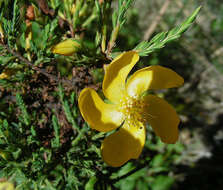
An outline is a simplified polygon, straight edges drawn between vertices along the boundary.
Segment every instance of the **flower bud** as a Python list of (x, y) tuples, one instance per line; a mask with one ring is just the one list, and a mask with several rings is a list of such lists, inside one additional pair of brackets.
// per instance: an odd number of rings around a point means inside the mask
[(9, 75), (6, 73), (4, 72), (0, 74), (0, 79), (5, 79), (9, 78)]
[(69, 56), (75, 53), (81, 46), (79, 42), (73, 39), (68, 39), (64, 41), (59, 43), (52, 48), (51, 50), (53, 53), (62, 55)]
[(8, 75), (7, 74), (3, 72), (3, 73), (0, 74), (0, 79), (4, 79), (8, 78)]

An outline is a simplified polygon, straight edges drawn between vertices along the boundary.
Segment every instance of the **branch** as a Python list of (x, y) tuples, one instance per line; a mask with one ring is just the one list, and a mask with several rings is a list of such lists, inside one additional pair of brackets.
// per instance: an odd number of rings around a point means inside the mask
[(143, 38), (144, 40), (148, 40), (153, 33), (156, 28), (156, 27), (161, 19), (162, 17), (165, 13), (168, 7), (171, 0), (166, 0), (160, 10), (159, 13), (153, 21), (152, 23), (146, 31)]
[(11, 49), (10, 48), (8, 45), (1, 43), (2, 46), (7, 49), (7, 51), (16, 57), (34, 70), (44, 75), (49, 78), (49, 79), (58, 82), (56, 83), (61, 83), (69, 85), (69, 87), (72, 87), (73, 89), (77, 89), (76, 88), (70, 80), (64, 79), (60, 79), (54, 75), (47, 73), (48, 72), (44, 69), (41, 69), (36, 66), (35, 66), (28, 60), (23, 57), (23, 56)]

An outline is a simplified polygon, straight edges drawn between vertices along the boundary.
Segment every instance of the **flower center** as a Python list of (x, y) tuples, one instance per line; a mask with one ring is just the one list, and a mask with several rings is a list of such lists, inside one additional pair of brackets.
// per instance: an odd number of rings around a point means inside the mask
[(125, 99), (120, 102), (120, 111), (124, 114), (126, 118), (126, 122), (130, 125), (130, 124), (134, 126), (141, 126), (141, 124), (145, 124), (146, 123), (145, 110), (146, 105), (144, 101), (143, 100), (130, 97), (126, 97)]

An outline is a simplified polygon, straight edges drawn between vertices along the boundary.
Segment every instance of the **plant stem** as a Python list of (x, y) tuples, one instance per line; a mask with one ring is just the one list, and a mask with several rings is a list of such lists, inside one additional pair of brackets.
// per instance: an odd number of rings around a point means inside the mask
[(80, 130), (79, 131), (79, 132), (77, 136), (72, 142), (72, 146), (76, 146), (82, 138), (84, 135), (85, 130), (86, 132), (86, 128), (84, 127)]
[(44, 69), (41, 69), (34, 65), (28, 60), (21, 55), (17, 52), (13, 51), (15, 50), (10, 49), (8, 45), (1, 43), (2, 46), (7, 49), (7, 51), (16, 57), (27, 65), (31, 67), (34, 70), (46, 76), (51, 80), (68, 85), (74, 89), (76, 89), (76, 88), (72, 83), (70, 80), (64, 79), (60, 79), (54, 75), (47, 73), (48, 72)]
[(108, 44), (107, 51), (106, 53), (109, 58), (109, 56), (112, 50), (115, 45), (115, 42), (117, 38), (120, 27), (119, 22), (113, 30), (112, 33), (110, 40)]

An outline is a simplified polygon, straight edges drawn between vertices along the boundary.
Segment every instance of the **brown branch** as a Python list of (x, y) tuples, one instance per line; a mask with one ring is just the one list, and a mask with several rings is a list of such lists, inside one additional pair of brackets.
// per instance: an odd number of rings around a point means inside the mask
[(54, 75), (47, 73), (48, 72), (44, 69), (41, 69), (34, 65), (28, 60), (23, 57), (23, 56), (11, 49), (10, 48), (8, 45), (4, 44), (1, 43), (1, 45), (7, 49), (7, 51), (16, 57), (30, 67), (34, 70), (44, 75), (49, 78), (49, 79), (57, 82), (58, 83), (62, 83), (68, 85), (73, 88), (76, 89), (75, 87), (70, 80), (64, 79), (60, 79)]
[(43, 12), (45, 14), (49, 15), (54, 16), (55, 12), (53, 9), (49, 9), (48, 4), (46, 0), (36, 0), (37, 3), (39, 7)]
[(144, 40), (148, 40), (153, 33), (161, 19), (162, 19), (162, 17), (165, 13), (168, 7), (171, 0), (165, 0), (165, 1), (159, 12), (159, 13), (153, 21), (152, 23), (146, 31), (143, 38)]

